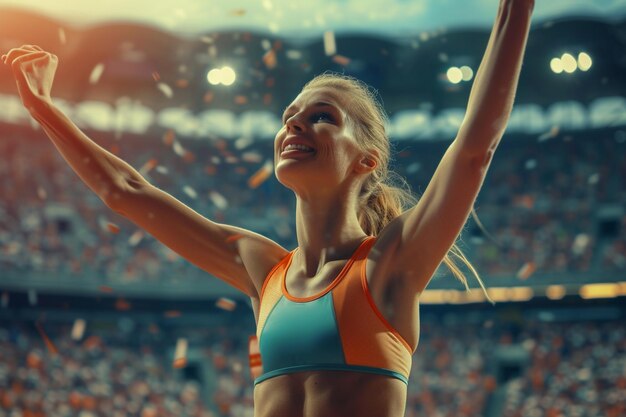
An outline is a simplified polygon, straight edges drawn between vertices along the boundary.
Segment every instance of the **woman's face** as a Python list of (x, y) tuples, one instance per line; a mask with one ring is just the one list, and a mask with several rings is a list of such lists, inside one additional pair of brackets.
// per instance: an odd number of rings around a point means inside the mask
[[(310, 185), (331, 187), (343, 183), (345, 178), (353, 172), (353, 165), (362, 153), (357, 144), (345, 109), (346, 104), (336, 90), (326, 87), (309, 89), (302, 91), (286, 109), (283, 115), (283, 124), (276, 136), (274, 144), (276, 178), (285, 186), (295, 191), (300, 187)], [(297, 149), (291, 145), (305, 146), (307, 149)]]

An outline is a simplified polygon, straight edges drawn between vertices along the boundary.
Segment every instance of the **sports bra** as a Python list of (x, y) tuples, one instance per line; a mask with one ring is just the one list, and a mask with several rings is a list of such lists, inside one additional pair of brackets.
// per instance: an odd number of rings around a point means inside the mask
[(399, 379), (407, 384), (414, 350), (386, 320), (376, 306), (368, 288), (365, 272), (367, 255), (377, 238), (371, 236), (364, 240), (334, 280), (323, 290), (315, 295), (307, 297), (294, 297), (288, 293), (285, 281), (286, 273), (298, 248), (294, 249), (269, 272), (262, 288), (256, 334), (261, 358), (261, 374), (254, 381), (255, 385), (276, 376), (298, 372), (316, 370), (336, 370), (380, 374)]

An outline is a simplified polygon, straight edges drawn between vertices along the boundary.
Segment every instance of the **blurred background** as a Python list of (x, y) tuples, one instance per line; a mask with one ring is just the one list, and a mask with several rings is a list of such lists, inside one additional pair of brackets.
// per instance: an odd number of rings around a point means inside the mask
[[(60, 57), (52, 100), (91, 138), (135, 167), (151, 182), (214, 221), (243, 227), (270, 237), (289, 250), (296, 248), (294, 196), (273, 177), (272, 143), (283, 111), (307, 81), (327, 69), (355, 76), (377, 89), (390, 118), (388, 128), (393, 150), (392, 169), (407, 179), (415, 195), (421, 195), (463, 118), (469, 92), (484, 51), (498, 6), (498, 0), (428, 0), (287, 2), (283, 0), (185, 1), (172, 2), (0, 0), (0, 52), (33, 43)], [(421, 298), (422, 332), (410, 379), (406, 416), (567, 417), (626, 416), (626, 330), (624, 326), (626, 282), (626, 0), (537, 0), (513, 113), (470, 217), (457, 243), (482, 276), (496, 305), (487, 303), (470, 271), (465, 271), (474, 289), (468, 294), (443, 265)], [(192, 265), (109, 208), (78, 179), (22, 105), (8, 66), (0, 66), (0, 416), (142, 416), (244, 417), (253, 415), (249, 338), (256, 331), (249, 301), (235, 290)]]

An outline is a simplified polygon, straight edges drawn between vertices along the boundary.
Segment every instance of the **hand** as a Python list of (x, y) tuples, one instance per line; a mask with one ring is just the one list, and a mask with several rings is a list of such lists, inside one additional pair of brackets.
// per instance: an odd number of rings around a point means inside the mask
[(58, 63), (58, 59), (56, 55), (50, 53), (42, 50), (39, 46), (33, 45), (24, 45), (19, 48), (14, 48), (1, 57), (3, 62), (10, 65), (17, 84), (19, 94), (24, 106), (32, 113), (37, 110), (43, 105), (52, 103), (50, 93)]

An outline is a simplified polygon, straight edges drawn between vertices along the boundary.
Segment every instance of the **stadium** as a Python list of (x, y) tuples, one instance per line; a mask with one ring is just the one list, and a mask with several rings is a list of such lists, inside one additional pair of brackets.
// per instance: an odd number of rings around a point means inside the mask
[[(490, 33), (498, 2), (471, 0), (459, 5), (425, 1), (380, 3), (329, 2), (325, 11), (276, 1), (205, 4), (192, 0), (173, 6), (132, 2), (108, 14), (97, 5), (45, 6), (36, 1), (0, 1), (0, 51), (35, 44), (60, 58), (53, 91), (54, 103), (94, 142), (133, 166), (149, 181), (208, 219), (254, 231), (291, 250), (297, 247), (294, 194), (274, 177), (274, 139), (284, 110), (308, 80), (326, 70), (353, 76), (375, 88), (389, 116), (387, 128), (392, 148), (391, 169), (407, 181), (413, 194), (421, 196), (463, 121), (469, 94)], [(486, 295), (468, 269), (469, 292), (442, 263), (420, 297), (421, 329), (410, 372), (405, 416), (462, 417), (616, 417), (626, 415), (626, 68), (626, 1), (544, 1), (536, 4), (513, 109), (471, 213), (456, 243), (484, 281)], [(79, 417), (126, 416), (253, 417), (254, 381), (259, 355), (252, 304), (242, 292), (198, 268), (125, 217), (111, 210), (75, 174), (22, 104), (9, 67), (1, 65), (0, 78), (0, 417), (75, 416)]]

